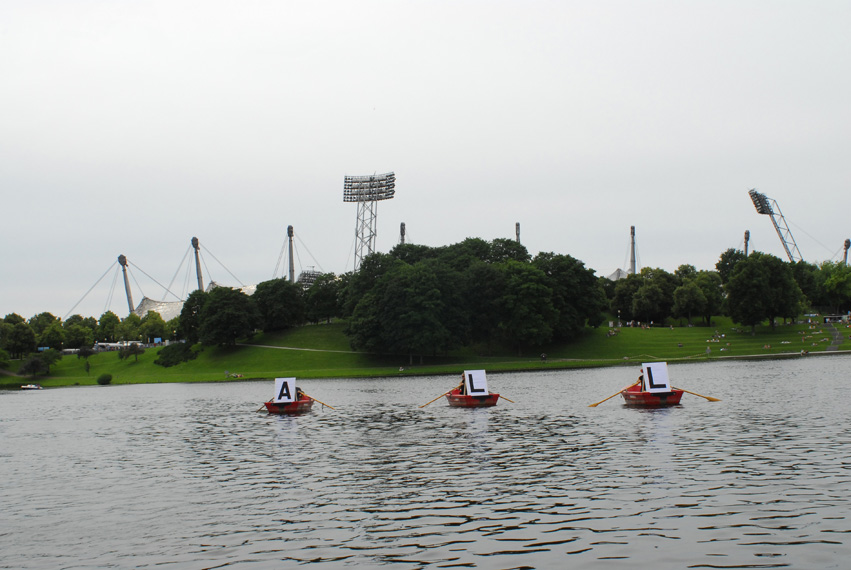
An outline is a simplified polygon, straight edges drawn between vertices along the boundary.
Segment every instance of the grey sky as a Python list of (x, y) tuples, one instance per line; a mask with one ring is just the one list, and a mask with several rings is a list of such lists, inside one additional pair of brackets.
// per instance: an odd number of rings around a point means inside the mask
[[(44, 310), (63, 318), (120, 255), (165, 286), (173, 279), (193, 236), (245, 285), (271, 279), (290, 224), (296, 228), (299, 270), (312, 267), (337, 274), (352, 269), (356, 206), (342, 202), (343, 176), (396, 172), (397, 197), (378, 206), (378, 249), (385, 252), (398, 242), (399, 224), (405, 221), (410, 242), (439, 246), (469, 238), (513, 238), (516, 221), (529, 252), (550, 251), (572, 255), (603, 276), (626, 264), (630, 225), (636, 225), (640, 265), (671, 270), (684, 263), (711, 270), (723, 250), (742, 247), (744, 230), (751, 230), (751, 248), (786, 258), (768, 217), (757, 215), (746, 193), (753, 186), (779, 202), (806, 261), (838, 260), (851, 229), (847, 223), (851, 169), (851, 3), (844, 1), (400, 1), (79, 1), (7, 0), (0, 4), (0, 177), (3, 196), (0, 316), (14, 311), (27, 318)], [(110, 305), (112, 271), (73, 312), (96, 317), (108, 308), (125, 317), (128, 309), (119, 282)], [(135, 268), (134, 300), (171, 298)], [(209, 254), (204, 254), (212, 279), (227, 285), (239, 285)], [(185, 264), (171, 291), (186, 295)]]

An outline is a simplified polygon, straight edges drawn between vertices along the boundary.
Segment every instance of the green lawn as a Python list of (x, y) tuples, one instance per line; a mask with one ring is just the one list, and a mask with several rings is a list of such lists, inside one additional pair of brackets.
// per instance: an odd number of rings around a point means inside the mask
[[(518, 355), (516, 349), (468, 349), (445, 355), (424, 357), (422, 364), (416, 356), (412, 367), (407, 356), (369, 355), (352, 351), (340, 323), (306, 326), (276, 334), (262, 334), (235, 348), (204, 348), (196, 360), (169, 368), (153, 365), (158, 348), (147, 349), (139, 358), (121, 361), (116, 352), (100, 353), (89, 358), (90, 370), (86, 373), (84, 359), (68, 355), (52, 366), (50, 377), (26, 378), (0, 375), (0, 386), (13, 387), (32, 381), (48, 386), (96, 384), (97, 377), (107, 372), (113, 376), (113, 384), (162, 382), (231, 381), (234, 375), (247, 379), (293, 376), (304, 378), (386, 376), (430, 374), (454, 374), (465, 368), (483, 368), (492, 371), (523, 370), (622, 365), (649, 361), (704, 360), (738, 356), (796, 354), (803, 350), (814, 352), (824, 351), (831, 343), (830, 330), (821, 325), (782, 325), (773, 330), (767, 326), (757, 327), (755, 336), (748, 330), (737, 329), (728, 319), (715, 318), (713, 327), (694, 326), (656, 327), (649, 329), (622, 327), (614, 336), (609, 336), (609, 327), (588, 330), (574, 342), (529, 350)], [(851, 328), (835, 325), (842, 336), (841, 350), (851, 350)], [(12, 361), (10, 372), (16, 371), (21, 361)], [(540, 359), (541, 352), (548, 354), (546, 362)]]

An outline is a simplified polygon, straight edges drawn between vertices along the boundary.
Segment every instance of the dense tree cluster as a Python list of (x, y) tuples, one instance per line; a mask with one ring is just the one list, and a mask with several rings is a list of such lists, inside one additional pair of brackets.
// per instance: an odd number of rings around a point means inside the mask
[(485, 347), (509, 346), (519, 351), (551, 342), (573, 339), (587, 324), (594, 326), (602, 323), (606, 297), (592, 270), (570, 256), (542, 253), (532, 259), (524, 247), (515, 241), (502, 239), (492, 241), (471, 238), (454, 245), (436, 248), (402, 243), (387, 254), (373, 254), (365, 258), (358, 272), (349, 276), (342, 293), (342, 316), (347, 319), (346, 331), (354, 348), (365, 351), (408, 355), (411, 359), (472, 345)]

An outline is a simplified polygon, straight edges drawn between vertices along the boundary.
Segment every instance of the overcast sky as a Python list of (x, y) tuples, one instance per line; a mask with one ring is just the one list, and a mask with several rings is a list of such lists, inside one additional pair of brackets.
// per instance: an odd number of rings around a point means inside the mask
[(0, 316), (10, 313), (99, 316), (108, 308), (123, 317), (129, 313), (115, 258), (124, 253), (131, 264), (133, 297), (175, 300), (160, 285), (184, 297), (195, 283), (184, 258), (194, 235), (201, 241), (206, 277), (226, 285), (254, 284), (273, 278), (289, 225), (296, 229), (296, 269), (341, 273), (353, 269), (357, 205), (342, 202), (344, 176), (396, 172), (396, 198), (379, 204), (377, 251), (387, 251), (398, 243), (400, 222), (406, 223), (408, 242), (440, 247), (469, 237), (513, 239), (519, 221), (522, 242), (533, 255), (543, 250), (572, 255), (603, 276), (628, 265), (629, 226), (636, 225), (639, 266), (673, 270), (683, 263), (710, 270), (726, 248), (743, 248), (743, 231), (751, 230), (751, 248), (786, 258), (769, 216), (758, 216), (746, 192), (753, 186), (778, 202), (806, 261), (841, 260), (848, 227), (851, 157), (851, 1), (403, 1), (167, 0), (163, 1), (7, 0), (0, 2), (0, 182), (3, 216), (0, 225)]

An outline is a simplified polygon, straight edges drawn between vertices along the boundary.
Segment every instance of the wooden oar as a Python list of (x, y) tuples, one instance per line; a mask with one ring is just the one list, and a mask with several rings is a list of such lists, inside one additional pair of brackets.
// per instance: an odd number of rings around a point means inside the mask
[(420, 406), (419, 407), (419, 408), (423, 408), (443, 397), (451, 393), (453, 391), (451, 390), (440, 395), (427, 403)]
[(680, 388), (672, 387), (675, 389), (683, 391), (683, 392), (707, 399), (709, 401), (716, 402), (721, 400), (717, 398), (706, 396), (693, 392)]
[(505, 400), (506, 400), (511, 403), (515, 403), (515, 402), (501, 395), (500, 396), (501, 398)]
[(630, 385), (625, 387), (614, 394), (596, 403), (594, 403), (588, 406), (589, 407), (595, 407), (604, 402), (616, 396), (621, 393), (625, 390), (641, 382), (639, 380)]
[(305, 393), (304, 395), (309, 398), (319, 403), (324, 406), (331, 408), (333, 410), (335, 410), (335, 408), (313, 397), (308, 395)]
[[(266, 405), (262, 406), (257, 410), (255, 411), (258, 412), (262, 411), (267, 408), (264, 406)], [(271, 399), (267, 401), (272, 403), (273, 399)]]
[(423, 408), (443, 397), (451, 393), (453, 391), (451, 390), (459, 389), (463, 384), (463, 380), (459, 385), (452, 389), (440, 395), (427, 403), (420, 406), (419, 407), (419, 408)]

